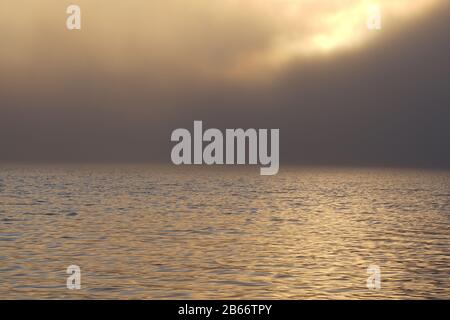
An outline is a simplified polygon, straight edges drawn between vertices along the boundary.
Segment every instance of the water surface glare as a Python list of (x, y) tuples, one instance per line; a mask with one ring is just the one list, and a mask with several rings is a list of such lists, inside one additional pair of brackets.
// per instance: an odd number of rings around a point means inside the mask
[[(144, 298), (207, 299), (244, 298), (248, 299), (377, 298), (450, 298), (450, 228), (450, 172), (379, 169), (283, 168), (277, 176), (260, 177), (258, 168), (206, 168), (151, 166), (89, 166), (81, 167), (0, 166), (0, 299), (31, 298)], [(77, 264), (81, 269), (81, 290), (67, 290), (66, 285), (66, 267)], [(381, 268), (381, 289), (373, 291), (366, 288), (367, 267), (375, 264)]]

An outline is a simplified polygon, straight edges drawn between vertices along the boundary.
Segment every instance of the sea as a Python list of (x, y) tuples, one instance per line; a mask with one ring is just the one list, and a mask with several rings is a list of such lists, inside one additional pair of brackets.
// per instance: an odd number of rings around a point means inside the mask
[[(5, 299), (450, 299), (450, 171), (382, 168), (282, 167), (276, 176), (259, 176), (259, 167), (237, 166), (209, 167), (183, 167), (156, 165), (0, 165), (0, 298)], [(69, 266), (79, 267), (79, 289), (68, 287), (68, 278), (72, 275)]]

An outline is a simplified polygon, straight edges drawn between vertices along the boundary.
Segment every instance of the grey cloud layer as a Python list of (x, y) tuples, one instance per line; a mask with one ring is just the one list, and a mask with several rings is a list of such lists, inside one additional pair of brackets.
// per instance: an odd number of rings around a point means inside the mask
[[(450, 92), (449, 41), (450, 10), (442, 10), (405, 27), (391, 36), (360, 49), (325, 57), (315, 57), (289, 62), (269, 81), (256, 84), (223, 79), (197, 69), (204, 65), (226, 64), (243, 47), (266, 48), (267, 33), (274, 32), (264, 24), (234, 17), (238, 21), (252, 25), (239, 33), (240, 24), (236, 22), (234, 34), (240, 34), (233, 47), (225, 39), (219, 39), (216, 46), (205, 46), (205, 51), (196, 55), (206, 40), (192, 36), (182, 39), (186, 42), (167, 54), (177, 53), (177, 60), (162, 59), (170, 44), (162, 45), (156, 58), (144, 56), (137, 40), (143, 35), (137, 31), (134, 38), (127, 41), (120, 30), (110, 29), (111, 39), (89, 39), (83, 33), (71, 35), (71, 40), (61, 40), (60, 31), (51, 31), (41, 44), (33, 44), (45, 30), (52, 30), (53, 22), (24, 32), (21, 39), (5, 32), (1, 34), (2, 43), (13, 43), (32, 53), (34, 63), (30, 65), (27, 55), (18, 55), (12, 61), (6, 58), (14, 53), (8, 48), (0, 54), (0, 161), (157, 161), (170, 162), (170, 134), (175, 128), (192, 126), (193, 120), (202, 120), (207, 127), (228, 128), (243, 127), (280, 128), (280, 163), (313, 164), (346, 164), (450, 167)], [(96, 46), (91, 41), (117, 44), (102, 64), (98, 58), (103, 55), (92, 51)], [(135, 52), (135, 60), (123, 58), (123, 51), (126, 57)], [(221, 21), (215, 21), (216, 28), (221, 29)], [(112, 71), (108, 66), (112, 61), (115, 67)]]

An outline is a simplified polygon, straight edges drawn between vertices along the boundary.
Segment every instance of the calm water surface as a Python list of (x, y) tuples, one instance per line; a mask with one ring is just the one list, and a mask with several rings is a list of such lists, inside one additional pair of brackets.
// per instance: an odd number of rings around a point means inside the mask
[[(0, 298), (8, 299), (25, 298), (177, 298), (183, 299), (212, 298), (271, 298), (294, 299), (327, 298), (450, 298), (450, 172), (376, 169), (323, 169), (285, 168), (275, 177), (260, 177), (258, 168), (177, 168), (154, 166), (142, 167), (57, 167), (1, 166), (0, 171)], [(66, 289), (66, 267), (74, 264), (80, 266), (82, 290), (74, 291)], [(381, 268), (381, 289), (376, 292), (366, 289), (367, 267), (373, 263)]]

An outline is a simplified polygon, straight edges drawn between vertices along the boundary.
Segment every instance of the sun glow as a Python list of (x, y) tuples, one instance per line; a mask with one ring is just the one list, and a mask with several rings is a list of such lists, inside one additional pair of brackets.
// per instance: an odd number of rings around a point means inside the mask
[[(261, 73), (270, 74), (294, 59), (307, 59), (314, 56), (331, 55), (344, 50), (353, 50), (363, 46), (374, 38), (383, 37), (405, 21), (426, 13), (445, 0), (191, 0), (159, 0), (144, 2), (136, 0), (122, 1), (106, 6), (98, 2), (83, 0), (77, 2), (83, 13), (83, 29), (78, 35), (68, 34), (61, 24), (65, 17), (65, 7), (55, 0), (25, 1), (28, 5), (26, 11), (12, 0), (7, 0), (0, 4), (0, 28), (9, 32), (2, 40), (4, 50), (0, 51), (0, 71), (16, 75), (38, 68), (49, 63), (48, 58), (42, 47), (60, 60), (51, 60), (52, 65), (60, 63), (55, 69), (64, 71), (67, 61), (71, 61), (71, 72), (80, 68), (76, 65), (94, 65), (103, 72), (120, 75), (133, 74), (138, 70), (145, 74), (168, 79), (190, 78), (194, 76), (213, 78), (258, 78)], [(367, 27), (367, 19), (373, 6), (379, 7), (382, 15), (383, 27), (379, 32), (371, 32)]]
[[(233, 69), (231, 74), (239, 77), (251, 70), (273, 70), (283, 65), (293, 59), (298, 59), (321, 55), (328, 55), (345, 50), (355, 49), (361, 47), (372, 39), (387, 33), (401, 23), (425, 13), (429, 9), (433, 8), (442, 0), (366, 0), (360, 1), (344, 0), (331, 2), (322, 0), (312, 1), (307, 0), (289, 1), (272, 1), (271, 12), (277, 12), (277, 16), (271, 22), (279, 32), (273, 38), (270, 46), (258, 52), (253, 52), (246, 56), (242, 54), (240, 62)], [(379, 12), (382, 20), (387, 22), (385, 28), (379, 32), (372, 32), (368, 29), (367, 20), (375, 12)]]

